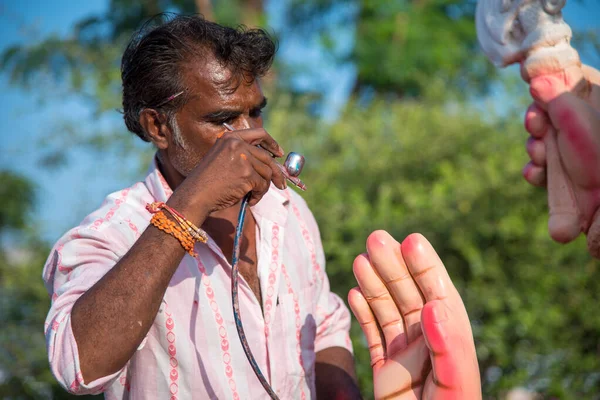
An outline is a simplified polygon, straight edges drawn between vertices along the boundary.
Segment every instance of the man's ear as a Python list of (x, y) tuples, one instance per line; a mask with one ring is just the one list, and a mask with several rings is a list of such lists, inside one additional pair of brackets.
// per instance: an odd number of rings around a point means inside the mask
[(163, 150), (168, 148), (170, 131), (167, 125), (167, 119), (165, 115), (159, 113), (153, 109), (145, 109), (141, 111), (139, 119), (140, 124), (146, 133), (151, 142), (159, 149)]

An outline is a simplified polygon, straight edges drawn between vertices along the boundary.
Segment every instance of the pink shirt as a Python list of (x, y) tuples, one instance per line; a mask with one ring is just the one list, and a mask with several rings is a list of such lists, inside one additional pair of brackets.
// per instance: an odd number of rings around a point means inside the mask
[[(152, 215), (144, 209), (148, 202), (167, 200), (172, 193), (154, 162), (145, 180), (108, 196), (100, 208), (85, 218), (81, 224), (64, 235), (53, 248), (42, 274), (53, 303), (44, 326), (51, 369), (62, 386), (74, 393), (80, 394), (104, 392), (107, 399), (264, 399), (268, 398), (245, 357), (234, 324), (231, 300), (231, 265), (211, 238), (207, 245), (197, 243), (198, 258), (185, 255), (171, 280), (153, 325), (135, 354), (121, 371), (84, 385), (80, 371), (77, 345), (72, 332), (70, 312), (77, 299), (92, 286), (124, 256), (148, 225)], [(273, 186), (262, 200), (250, 209), (257, 222), (257, 239), (258, 271), (263, 300), (264, 317), (256, 298), (248, 285), (241, 277), (239, 290), (241, 315), (248, 341), (259, 366), (281, 399), (315, 398), (314, 353), (329, 347), (340, 346), (352, 351), (349, 335), (350, 315), (342, 300), (330, 291), (318, 227), (304, 200), (292, 190), (280, 191)]]

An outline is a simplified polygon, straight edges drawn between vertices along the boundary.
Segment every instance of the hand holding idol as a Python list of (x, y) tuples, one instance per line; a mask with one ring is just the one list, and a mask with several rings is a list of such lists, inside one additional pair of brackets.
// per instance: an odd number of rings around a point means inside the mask
[(532, 161), (525, 166), (524, 175), (527, 181), (538, 186), (548, 186), (549, 232), (554, 240), (564, 243), (572, 241), (582, 232), (588, 234), (588, 248), (591, 254), (600, 258), (600, 217), (598, 213), (600, 206), (600, 90), (598, 86), (600, 79), (598, 71), (582, 66), (577, 51), (570, 46), (571, 29), (562, 19), (561, 11), (565, 4), (566, 0), (536, 0), (532, 1), (480, 0), (477, 6), (477, 29), (478, 37), (484, 51), (495, 64), (501, 67), (516, 63), (521, 63), (521, 75), (529, 85), (534, 102), (526, 112), (525, 127), (531, 135), (526, 148)]

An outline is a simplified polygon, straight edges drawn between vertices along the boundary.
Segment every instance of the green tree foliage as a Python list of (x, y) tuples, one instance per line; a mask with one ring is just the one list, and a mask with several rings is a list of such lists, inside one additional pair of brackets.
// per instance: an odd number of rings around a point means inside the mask
[(16, 230), (25, 228), (27, 218), (34, 203), (35, 197), (33, 184), (26, 179), (11, 172), (6, 170), (0, 170), (0, 182), (3, 182), (0, 186), (0, 195), (3, 205), (0, 209), (0, 234), (4, 233), (9, 230)]
[(36, 238), (32, 211), (35, 204), (35, 187), (28, 179), (3, 169), (0, 173), (1, 188), (0, 195), (3, 205), (0, 209), (0, 294), (0, 373), (0, 399), (63, 399), (72, 398), (56, 382), (49, 370), (43, 331), (45, 318), (51, 301), (41, 279), (41, 268), (49, 251), (49, 246)]
[(381, 1), (359, 0), (349, 1), (341, 0), (293, 0), (288, 12), (291, 23), (290, 29), (306, 34), (315, 30), (323, 35), (326, 44), (333, 40), (328, 18), (323, 17), (343, 7), (353, 7), (359, 11), (355, 14), (349, 13), (346, 21), (340, 22), (354, 24), (356, 29), (354, 49), (348, 57), (358, 68), (356, 90), (368, 88), (385, 93), (395, 93), (401, 96), (419, 97), (426, 91), (432, 76), (445, 80), (450, 86), (471, 92), (483, 92), (488, 86), (496, 72), (478, 49), (474, 23), (475, 0), (387, 0)]
[(2, 328), (0, 332), (0, 398), (13, 399), (32, 399), (51, 398), (52, 394), (64, 394), (49, 371), (43, 332), (45, 318), (50, 303), (48, 295), (41, 280), (41, 268), (49, 250), (47, 245), (34, 240), (27, 240), (27, 243), (22, 243), (10, 249), (3, 249), (0, 255), (0, 324)]

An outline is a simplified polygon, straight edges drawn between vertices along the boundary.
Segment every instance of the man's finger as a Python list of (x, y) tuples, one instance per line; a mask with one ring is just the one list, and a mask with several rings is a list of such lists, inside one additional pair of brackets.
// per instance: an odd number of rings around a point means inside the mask
[(405, 348), (407, 344), (407, 338), (404, 329), (404, 322), (399, 310), (385, 285), (374, 271), (369, 258), (367, 254), (362, 254), (356, 257), (353, 266), (353, 271), (362, 293), (366, 299), (377, 320), (377, 324), (381, 327), (386, 343), (387, 355), (392, 354)]
[(423, 304), (423, 299), (420, 292), (409, 271), (402, 257), (400, 245), (389, 233), (382, 231), (375, 231), (367, 238), (367, 249), (370, 260), (376, 272), (387, 287), (395, 303), (400, 310), (404, 320), (408, 344), (421, 335), (420, 317)]
[(272, 171), (268, 164), (265, 163), (261, 160), (255, 157), (253, 153), (251, 148), (248, 148), (249, 155), (247, 157), (243, 152), (239, 156), (247, 160), (251, 165), (254, 170), (259, 174), (261, 178), (270, 183), (272, 174)]
[(251, 179), (253, 188), (251, 197), (249, 203), (250, 207), (256, 205), (268, 191), (270, 186), (270, 181), (265, 180), (263, 176), (262, 176), (255, 170)]
[(255, 146), (259, 145), (274, 155), (278, 157), (283, 157), (285, 153), (276, 141), (267, 133), (265, 129), (261, 128), (257, 128), (253, 129), (237, 130), (233, 132), (238, 135), (241, 139), (250, 144)]
[(600, 147), (600, 114), (584, 101), (569, 93), (560, 96), (549, 104), (548, 111), (553, 124), (558, 130), (557, 138), (559, 151), (566, 171), (574, 183), (585, 188), (594, 188), (600, 185)]
[[(254, 146), (249, 146), (249, 151), (255, 158), (269, 169), (269, 178), (274, 182), (275, 186), (282, 190), (286, 188), (286, 179), (283, 174), (280, 168), (276, 164), (276, 162), (270, 155), (267, 151), (261, 148)], [(264, 173), (260, 175), (266, 176)]]
[(371, 360), (371, 366), (380, 366), (385, 360), (385, 349), (375, 317), (372, 312), (367, 301), (363, 295), (359, 288), (355, 287), (349, 291), (348, 298), (349, 305), (352, 311), (360, 325), (363, 332), (366, 338)]

